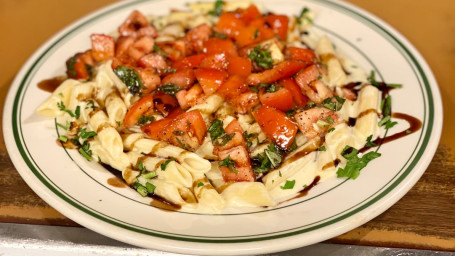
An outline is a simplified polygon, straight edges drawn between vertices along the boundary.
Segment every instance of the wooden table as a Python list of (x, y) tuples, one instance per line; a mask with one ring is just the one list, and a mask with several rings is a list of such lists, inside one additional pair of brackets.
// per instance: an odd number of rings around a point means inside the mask
[[(349, 1), (375, 14), (390, 24), (407, 37), (417, 48), (428, 62), (438, 81), (443, 100), (445, 116), (442, 138), (435, 156), (425, 174), (406, 196), (384, 213), (360, 227), (328, 241), (337, 243), (455, 251), (455, 157), (455, 114), (455, 89), (454, 78), (455, 67), (455, 0), (440, 0), (433, 3), (426, 0), (380, 0), (365, 1), (357, 0)], [(84, 15), (110, 3), (115, 0), (99, 0), (95, 1), (83, 0), (48, 0), (44, 1), (26, 0), (18, 1), (0, 0), (0, 30), (2, 34), (0, 42), (0, 102), (0, 107), (2, 112), (7, 91), (14, 77), (27, 58), (46, 40), (59, 30)], [(26, 185), (13, 166), (6, 150), (2, 131), (0, 141), (0, 222), (72, 226), (78, 225), (62, 215), (43, 201)]]

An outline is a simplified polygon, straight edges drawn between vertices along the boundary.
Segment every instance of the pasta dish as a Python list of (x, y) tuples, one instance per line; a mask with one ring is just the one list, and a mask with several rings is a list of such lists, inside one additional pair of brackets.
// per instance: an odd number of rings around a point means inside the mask
[(127, 185), (138, 192), (139, 196), (162, 201), (182, 211), (210, 213), (221, 213), (228, 209), (241, 209), (247, 207), (274, 207), (280, 203), (305, 194), (315, 185), (329, 179), (338, 178), (357, 178), (364, 167), (382, 154), (371, 149), (380, 143), (380, 134), (397, 124), (392, 119), (390, 89), (402, 86), (375, 81), (375, 73), (363, 70), (332, 43), (329, 37), (317, 33), (312, 25), (316, 14), (304, 7), (297, 17), (266, 12), (259, 4), (244, 1), (218, 2), (191, 3), (187, 5), (188, 10), (173, 10), (166, 16), (145, 16), (141, 10), (133, 10), (115, 32), (108, 34), (94, 33), (90, 36), (91, 48), (69, 57), (66, 63), (66, 77), (50, 96), (37, 110), (39, 114), (55, 118), (58, 129), (58, 142), (64, 147), (76, 150), (88, 161), (95, 161), (118, 173)]

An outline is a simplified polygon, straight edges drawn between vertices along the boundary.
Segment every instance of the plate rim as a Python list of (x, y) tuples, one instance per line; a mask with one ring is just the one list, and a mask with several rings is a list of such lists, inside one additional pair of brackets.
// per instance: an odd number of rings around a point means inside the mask
[[(412, 60), (418, 69), (423, 80), (427, 95), (423, 95), (424, 101), (428, 99), (429, 107), (428, 105), (429, 119), (426, 130), (423, 143), (417, 143), (418, 153), (411, 156), (412, 162), (407, 168), (407, 174), (401, 179), (394, 180), (393, 184), (398, 183), (394, 186), (388, 186), (387, 189), (376, 196), (377, 200), (372, 201), (357, 209), (359, 210), (342, 219), (346, 219), (371, 206), (388, 195), (390, 196), (385, 205), (379, 208), (376, 214), (370, 218), (366, 218), (359, 223), (353, 226), (349, 225), (348, 230), (360, 225), (375, 217), (384, 211), (401, 198), (417, 181), (423, 173), (430, 162), (437, 147), (442, 129), (442, 103), (436, 81), (433, 74), (425, 61), (420, 54), (411, 43), (398, 32), (387, 24), (375, 16), (351, 4), (343, 2), (305, 0), (312, 2), (322, 2), (337, 6), (347, 11), (358, 15), (376, 26), (399, 44)], [(80, 19), (66, 27), (48, 40), (31, 56), (18, 73), (9, 90), (5, 104), (3, 119), (3, 127), (5, 135), (14, 134), (14, 142), (20, 142), (17, 125), (15, 121), (17, 114), (16, 102), (20, 101), (19, 97), (24, 84), (28, 77), (34, 77), (31, 74), (42, 57), (44, 56), (67, 35), (71, 34), (79, 28), (109, 13), (143, 2), (147, 2), (147, 0), (137, 0), (139, 1), (122, 2), (107, 6)], [(65, 203), (70, 203), (66, 207), (74, 207), (84, 212), (89, 216), (93, 218), (97, 218), (58, 196), (66, 202), (58, 202), (59, 199), (51, 197), (56, 195), (55, 190), (50, 193), (33, 182), (33, 177), (27, 177), (28, 171), (17, 168), (22, 177), (26, 180), (27, 184), (35, 190), (39, 190), (39, 195), (48, 199), (47, 202), (53, 206), (57, 205), (65, 207)], [(9, 153), (17, 150), (21, 153), (21, 157), (10, 154), (15, 166), (19, 166), (18, 161), (25, 161), (23, 153), (18, 147), (19, 146), (8, 140), (10, 137), (5, 136), (5, 143)], [(278, 237), (265, 238), (261, 237), (248, 241), (247, 240), (237, 241), (229, 240), (223, 243), (230, 244), (244, 242), (258, 242), (282, 238), (279, 234)], [(398, 191), (393, 191), (408, 177), (410, 177), (406, 186)], [(413, 169), (418, 164), (422, 164), (420, 172), (414, 171), (414, 176), (409, 176)], [(211, 241), (203, 240), (189, 241), (186, 242), (206, 243)], [(305, 232), (299, 232), (285, 236), (295, 236)], [(431, 145), (431, 147), (425, 148), (425, 152), (421, 152), (425, 145)], [(107, 234), (94, 227), (93, 229), (97, 232)], [(66, 214), (64, 215), (71, 216), (76, 221), (73, 214)], [(90, 229), (90, 224), (82, 224)], [(163, 237), (158, 234), (151, 235), (157, 237)], [(167, 239), (175, 239), (175, 237), (164, 237)], [(213, 243), (221, 243), (219, 239)], [(440, 123), (436, 118), (440, 116)], [(107, 221), (108, 225), (114, 223)], [(35, 173), (34, 175), (43, 182)], [(12, 127), (9, 126), (12, 119)], [(12, 106), (14, 111), (9, 110)], [(71, 211), (65, 209), (66, 213)], [(24, 72), (26, 76), (21, 76)], [(15, 104), (10, 104), (12, 100)], [(440, 111), (435, 113), (435, 109)], [(422, 159), (424, 155), (427, 159)], [(181, 237), (176, 239), (181, 241)], [(27, 164), (30, 169), (32, 167)], [(80, 223), (88, 221), (80, 221)]]

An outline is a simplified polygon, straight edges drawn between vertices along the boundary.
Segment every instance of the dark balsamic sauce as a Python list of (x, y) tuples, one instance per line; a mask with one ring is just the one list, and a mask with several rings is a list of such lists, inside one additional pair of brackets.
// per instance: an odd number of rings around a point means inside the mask
[(50, 79), (46, 79), (39, 82), (37, 86), (38, 86), (38, 88), (47, 92), (53, 93), (56, 89), (66, 78), (65, 76), (58, 76)]

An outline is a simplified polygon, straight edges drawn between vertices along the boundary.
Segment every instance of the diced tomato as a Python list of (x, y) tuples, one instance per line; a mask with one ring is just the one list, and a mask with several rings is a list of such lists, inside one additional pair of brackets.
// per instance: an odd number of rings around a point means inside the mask
[(257, 28), (253, 26), (246, 26), (248, 27), (243, 27), (235, 37), (236, 43), (241, 47), (260, 42), (261, 40), (260, 34), (260, 30)]
[(184, 37), (184, 41), (186, 45), (189, 52), (200, 53), (203, 49), (203, 43), (209, 39), (212, 32), (211, 28), (205, 23), (204, 23), (200, 25), (191, 29), (186, 33)]
[(200, 67), (203, 68), (209, 68), (222, 70), (226, 70), (228, 64), (225, 53), (220, 53), (216, 54), (212, 54), (205, 57), (200, 64)]
[(117, 39), (115, 47), (115, 55), (116, 57), (120, 56), (125, 55), (128, 53), (128, 48), (134, 43), (135, 39), (134, 37), (130, 36), (121, 36)]
[(278, 15), (270, 14), (265, 17), (265, 19), (267, 23), (280, 38), (282, 40), (286, 40), (287, 33), (289, 20), (287, 16), (285, 15)]
[(271, 107), (265, 106), (261, 106), (260, 108), (253, 112), (253, 116), (258, 123), (262, 130), (266, 135), (270, 139), (283, 149), (288, 149), (295, 137), (298, 130), (297, 125), (292, 122), (284, 113)]
[(176, 41), (172, 41), (158, 42), (156, 43), (160, 48), (162, 51), (166, 53), (168, 59), (169, 59), (174, 62), (178, 61), (184, 58), (187, 52), (187, 48), (185, 43), (184, 40), (174, 40)]
[(141, 127), (142, 131), (154, 139), (162, 141), (166, 141), (183, 148), (194, 149), (198, 146), (193, 144), (195, 138), (195, 143), (199, 145), (203, 142), (207, 128), (200, 112), (195, 110), (194, 110), (180, 114), (173, 118), (170, 117), (156, 121)]
[(228, 101), (232, 106), (237, 113), (245, 114), (260, 103), (257, 93), (249, 91), (250, 92), (247, 91), (235, 97), (228, 99)]
[(276, 37), (275, 36), (275, 31), (274, 33), (273, 29), (265, 27), (261, 27), (263, 28), (259, 28), (259, 37), (261, 38), (261, 42), (262, 41)]
[(293, 98), (291, 92), (285, 88), (281, 88), (281, 89), (275, 92), (271, 92), (262, 94), (260, 96), (260, 100), (263, 105), (270, 106), (282, 111), (285, 111), (292, 108), (293, 106)]
[(167, 69), (168, 65), (165, 59), (161, 54), (157, 53), (151, 53), (146, 55), (145, 55), (138, 60), (138, 65), (145, 68), (153, 68), (158, 70), (162, 70)]
[(222, 96), (227, 99), (235, 97), (248, 90), (248, 86), (245, 82), (245, 78), (241, 76), (237, 75), (232, 75), (221, 85), (217, 92), (218, 93)]
[(311, 49), (307, 49), (296, 47), (288, 47), (285, 53), (287, 57), (291, 60), (301, 61), (308, 64), (308, 65), (312, 63), (317, 59), (315, 53)]
[(109, 59), (113, 57), (114, 57), (115, 47), (115, 41), (113, 37), (102, 34), (93, 34), (89, 37), (91, 38), (92, 51), (92, 55), (95, 61), (101, 61)]
[(130, 127), (136, 125), (140, 117), (144, 115), (150, 114), (153, 110), (154, 105), (153, 100), (153, 96), (149, 94), (150, 95), (145, 95), (132, 105), (126, 114), (124, 120), (123, 125), (126, 127)]
[(202, 61), (206, 56), (206, 54), (198, 54), (196, 55), (192, 55), (184, 58), (177, 61), (172, 64), (172, 68), (176, 69), (187, 68), (195, 68), (199, 66)]
[(154, 45), (154, 39), (149, 36), (145, 36), (140, 38), (131, 45), (128, 49), (128, 55), (135, 60), (138, 60), (143, 56), (152, 51), (153, 51)]
[(230, 149), (219, 152), (219, 156), (220, 160), (225, 160), (229, 155), (229, 159), (236, 163), (234, 171), (225, 166), (220, 166), (220, 170), (222, 174), (225, 181), (236, 181), (234, 182), (245, 181), (252, 182), (255, 180), (255, 176), (250, 164), (248, 152), (244, 146), (237, 146)]
[(225, 53), (226, 55), (230, 55), (237, 56), (237, 49), (234, 43), (230, 39), (210, 38), (209, 40), (205, 42), (204, 47), (204, 51), (205, 53), (211, 55), (209, 54)]
[(231, 75), (238, 75), (246, 77), (250, 74), (251, 74), (252, 66), (251, 61), (249, 58), (236, 56), (230, 56), (227, 58), (228, 62), (227, 70), (230, 76)]
[(195, 74), (196, 78), (201, 86), (203, 90), (206, 95), (210, 95), (216, 92), (224, 81), (228, 76), (228, 73), (224, 71), (216, 69), (206, 68), (200, 68), (195, 70)]
[(240, 124), (237, 119), (234, 119), (226, 126), (225, 131), (227, 134), (231, 134), (237, 132), (241, 134), (243, 134), (243, 130)]
[(167, 117), (168, 118), (174, 118), (181, 114), (185, 113), (185, 111), (184, 111), (179, 107), (177, 107), (169, 113)]
[(244, 22), (236, 17), (237, 14), (230, 12), (226, 12), (221, 15), (216, 25), (215, 24), (215, 29), (216, 31), (224, 34), (230, 37), (234, 37), (238, 32), (239, 30), (245, 26)]
[(150, 27), (150, 23), (146, 17), (140, 12), (136, 10), (134, 10), (120, 26), (119, 25), (118, 31), (121, 36), (130, 36), (135, 35), (138, 30), (142, 28)]
[[(246, 147), (246, 143), (242, 134), (243, 133), (235, 132), (233, 133), (227, 133), (233, 136), (233, 137), (223, 145), (219, 145), (215, 142), (213, 153), (214, 155), (218, 155), (220, 151), (222, 151), (238, 146), (242, 146)], [(223, 139), (218, 139), (221, 140)]]
[(135, 69), (138, 73), (143, 83), (146, 88), (141, 90), (143, 94), (146, 94), (150, 93), (153, 91), (159, 86), (161, 81), (160, 76), (156, 73), (155, 69), (149, 68), (135, 68)]
[(83, 53), (78, 53), (73, 56), (66, 61), (66, 65), (67, 69), (66, 73), (69, 78), (78, 79), (82, 79), (86, 80), (90, 78), (91, 74), (90, 70), (89, 69), (92, 64), (93, 64), (93, 60), (91, 60), (91, 51), (87, 51)]
[(257, 5), (252, 4), (242, 12), (241, 16), (241, 20), (246, 24), (248, 25), (250, 22), (262, 16), (262, 15), (256, 6)]
[(285, 78), (287, 79), (280, 80), (279, 83), (281, 85), (285, 88), (291, 92), (294, 101), (297, 106), (301, 107), (305, 107), (308, 101), (308, 97), (303, 94), (301, 89), (298, 84), (297, 84), (293, 78)]
[(320, 72), (317, 66), (318, 65), (312, 65), (299, 72), (300, 73), (296, 76), (295, 80), (299, 85), (302, 89), (306, 86), (311, 82), (317, 80), (320, 75)]
[(159, 92), (153, 96), (153, 99), (154, 107), (165, 116), (168, 116), (171, 111), (175, 109), (178, 105), (176, 98), (168, 94), (161, 93)]
[(176, 97), (180, 106), (185, 109), (195, 105), (203, 103), (206, 98), (202, 89), (200, 85), (198, 84), (194, 84), (190, 89), (186, 90), (182, 90), (176, 93)]
[(249, 23), (249, 26), (252, 26), (258, 29), (263, 28), (266, 22), (264, 17), (263, 16), (259, 16), (259, 17), (253, 20)]
[(176, 85), (182, 89), (185, 89), (190, 87), (194, 83), (195, 79), (195, 77), (193, 69), (189, 68), (184, 68), (178, 70), (174, 73), (168, 75), (163, 78), (161, 82), (162, 85), (171, 84), (172, 84)]
[(257, 85), (260, 83), (270, 83), (275, 82), (280, 79), (289, 77), (295, 74), (299, 71), (306, 66), (306, 64), (298, 61), (282, 61), (272, 68), (261, 73), (256, 73), (250, 74), (247, 78), (247, 83), (250, 85)]

